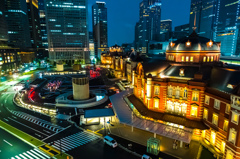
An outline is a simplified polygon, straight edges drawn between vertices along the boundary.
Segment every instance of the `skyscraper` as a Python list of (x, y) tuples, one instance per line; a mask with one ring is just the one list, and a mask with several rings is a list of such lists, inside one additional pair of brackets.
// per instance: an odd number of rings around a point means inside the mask
[(0, 32), (0, 41), (6, 41), (8, 40), (7, 29), (7, 24), (5, 19), (4, 6), (4, 0), (1, 0), (0, 3), (0, 29), (1, 27)]
[(88, 44), (88, 36), (87, 13), (87, 0), (67, 0), (61, 1), (45, 0), (46, 6), (47, 28), (48, 35), (49, 55), (50, 61), (59, 61), (66, 60), (72, 63), (75, 59), (85, 64), (85, 60), (89, 60)]
[(93, 35), (95, 46), (95, 56), (99, 58), (100, 58), (101, 54), (101, 52), (107, 50), (108, 48), (108, 35), (107, 18), (107, 11), (106, 4), (105, 2), (101, 2), (97, 1), (92, 7), (92, 17), (93, 31)]
[(28, 30), (30, 30), (31, 40), (32, 48), (37, 48), (42, 47), (41, 31), (40, 28), (39, 12), (38, 7), (38, 1), (36, 0), (26, 0), (28, 10), (27, 14), (28, 12), (29, 25), (30, 29)]
[(138, 39), (135, 39), (135, 41), (138, 41), (138, 45), (136, 49), (142, 51), (140, 52), (145, 53), (147, 52), (147, 48), (149, 41), (158, 41), (160, 40), (160, 36), (161, 16), (161, 0), (143, 0), (140, 4), (140, 10), (139, 14), (140, 18), (138, 23), (138, 27), (135, 27), (135, 35), (139, 34), (138, 35)]
[(160, 33), (160, 41), (167, 41), (171, 38), (172, 30), (172, 20), (170, 19), (166, 19), (168, 20), (161, 20)]
[(9, 0), (5, 0), (5, 16), (7, 21), (8, 27), (8, 33), (9, 37), (8, 44), (15, 47), (24, 48), (31, 47), (30, 35), (28, 18), (28, 14), (26, 0), (13, 0), (15, 1)]
[(239, 46), (240, 44), (240, 40), (239, 35), (240, 37), (239, 30), (239, 10), (240, 6), (238, 1), (232, 0), (218, 0), (217, 4), (216, 19), (216, 24), (215, 29), (214, 40), (218, 42), (221, 42), (221, 49), (222, 55), (227, 56), (239, 55), (240, 54), (240, 50)]
[(38, 0), (39, 11), (40, 19), (40, 27), (41, 33), (42, 43), (42, 47), (44, 48), (48, 48), (48, 44), (47, 33), (46, 18), (45, 4), (45, 0)]

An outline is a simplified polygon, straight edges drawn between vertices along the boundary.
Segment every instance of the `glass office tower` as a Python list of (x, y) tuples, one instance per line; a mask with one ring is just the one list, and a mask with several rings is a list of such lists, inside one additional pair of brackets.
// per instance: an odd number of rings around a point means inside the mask
[(160, 40), (160, 36), (161, 16), (161, 0), (143, 0), (140, 4), (139, 18), (139, 22), (136, 24), (135, 31), (135, 35), (139, 35), (138, 36), (136, 40), (136, 37), (135, 38), (136, 49), (142, 52), (142, 53), (146, 53), (148, 44), (151, 41), (158, 41)]
[(1, 27), (0, 32), (0, 41), (6, 41), (8, 40), (7, 29), (7, 24), (5, 19), (4, 6), (4, 0), (1, 0), (0, 3), (0, 29)]
[(108, 48), (108, 34), (107, 17), (107, 12), (106, 3), (104, 2), (97, 1), (92, 7), (92, 17), (93, 31), (93, 35), (95, 46), (95, 56), (99, 58), (100, 58), (101, 54), (101, 52), (106, 51)]
[(49, 57), (50, 61), (60, 61), (67, 60), (71, 62), (75, 60), (81, 61), (81, 63), (85, 63), (86, 58), (89, 58), (88, 53), (89, 55), (88, 48), (88, 36), (87, 13), (87, 0), (66, 0), (62, 1), (52, 0), (45, 0), (46, 6), (47, 28), (48, 35)]
[(8, 33), (9, 39), (8, 44), (15, 47), (22, 48), (26, 48), (31, 47), (30, 35), (29, 26), (27, 7), (26, 0), (5, 0), (5, 16), (7, 21), (8, 27)]
[(48, 48), (48, 43), (47, 34), (46, 19), (45, 3), (45, 0), (38, 0), (39, 11), (40, 21), (41, 39), (42, 37), (42, 47), (44, 48)]

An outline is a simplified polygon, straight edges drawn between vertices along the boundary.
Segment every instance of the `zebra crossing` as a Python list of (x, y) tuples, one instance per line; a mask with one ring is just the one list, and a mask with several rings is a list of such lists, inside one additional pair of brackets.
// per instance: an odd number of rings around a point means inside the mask
[(58, 132), (63, 129), (64, 129), (63, 127), (56, 125), (51, 125), (53, 124), (49, 122), (39, 118), (35, 117), (23, 112), (13, 111), (12, 110), (12, 114), (13, 114), (23, 119), (38, 125), (45, 128), (50, 130), (54, 132)]
[(14, 155), (16, 156), (9, 158), (12, 159), (48, 159), (52, 158), (42, 152), (36, 148), (31, 150), (30, 150), (22, 153), (18, 155)]
[(72, 135), (66, 137), (59, 140), (54, 141), (52, 146), (57, 149), (62, 151), (65, 152), (69, 151), (78, 147), (86, 144), (93, 141), (98, 139), (99, 138), (98, 136), (88, 132), (82, 131), (84, 132), (79, 132)]

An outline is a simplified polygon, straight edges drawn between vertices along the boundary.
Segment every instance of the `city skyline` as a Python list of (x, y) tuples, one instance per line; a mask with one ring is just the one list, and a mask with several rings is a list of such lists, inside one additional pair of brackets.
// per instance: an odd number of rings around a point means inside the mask
[[(136, 22), (139, 20), (139, 4), (143, 1), (141, 0), (133, 1), (129, 1), (125, 0), (117, 1), (104, 0), (105, 3), (106, 1), (106, 6), (108, 9), (108, 40), (109, 46), (112, 46), (116, 44), (120, 45), (123, 43), (132, 43), (134, 40), (134, 30)], [(190, 4), (191, 0), (185, 0), (184, 2), (176, 0), (169, 1), (163, 0), (162, 0), (162, 4), (161, 19), (163, 20), (167, 19), (171, 19), (173, 24), (173, 28), (176, 26), (189, 23), (190, 11)], [(89, 0), (88, 3), (88, 17), (92, 17), (92, 12), (91, 8), (92, 6), (96, 1), (97, 0)], [(88, 19), (89, 27), (89, 31), (92, 31), (92, 19), (90, 18)], [(130, 4), (126, 6), (123, 5), (126, 5), (126, 3)], [(122, 9), (125, 12), (121, 12)], [(178, 12), (178, 14), (175, 13)], [(175, 12), (170, 12), (173, 11)]]

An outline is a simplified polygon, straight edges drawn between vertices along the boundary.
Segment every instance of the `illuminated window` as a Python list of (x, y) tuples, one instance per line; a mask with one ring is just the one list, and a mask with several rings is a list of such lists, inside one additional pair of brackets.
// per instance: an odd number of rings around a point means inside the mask
[(207, 60), (208, 63), (210, 61), (210, 57), (208, 55)]
[(234, 128), (231, 128), (229, 134), (229, 142), (230, 142), (234, 144), (235, 144), (237, 132), (236, 131)]
[(232, 115), (231, 122), (236, 124), (237, 126), (238, 124), (239, 118), (239, 114), (235, 112), (232, 111)]
[(216, 133), (213, 131), (211, 131), (211, 144), (213, 144), (214, 146), (216, 138)]
[(180, 95), (180, 89), (178, 88), (176, 89), (175, 98), (177, 98), (178, 99)]
[(187, 89), (184, 89), (183, 96), (184, 99), (188, 98), (187, 97)]
[(199, 96), (199, 92), (197, 91), (193, 91), (192, 94), (192, 101), (194, 101), (198, 102)]
[(214, 108), (218, 109), (219, 111), (220, 107), (220, 101), (216, 99), (214, 101)]
[(218, 115), (217, 114), (213, 114), (212, 121), (213, 124), (217, 126), (218, 126)]
[(189, 60), (189, 56), (186, 56), (186, 62), (190, 61)]
[(170, 97), (172, 97), (172, 91), (173, 93), (172, 88), (173, 87), (168, 87), (168, 97), (172, 98)]
[(211, 56), (211, 62), (213, 62), (213, 56)]
[(192, 106), (191, 109), (191, 116), (197, 117), (197, 115), (198, 107), (196, 106)]
[(167, 111), (172, 112), (174, 111), (174, 106), (172, 101), (167, 101)]
[(190, 57), (190, 62), (193, 62), (193, 56)]
[(228, 128), (228, 122), (229, 124), (228, 120), (224, 120), (223, 129), (223, 130), (227, 132)]
[(207, 120), (208, 118), (208, 110), (205, 108), (204, 107), (203, 119)]
[(206, 57), (203, 57), (203, 62), (206, 62)]
[(159, 107), (159, 99), (154, 99), (154, 107), (158, 109)]
[(233, 154), (231, 150), (227, 150), (227, 152), (226, 159), (234, 159)]
[(183, 63), (185, 59), (183, 55), (182, 57), (182, 61)]
[(206, 132), (205, 130), (202, 130), (202, 138), (205, 138)]
[(230, 112), (231, 107), (230, 104), (226, 104), (226, 106), (225, 113), (229, 114)]
[(205, 96), (205, 104), (209, 105), (210, 97), (206, 95)]
[(159, 88), (160, 90), (159, 86), (154, 86), (154, 93), (155, 95), (159, 95), (160, 91)]
[(222, 140), (221, 146), (221, 150), (224, 154), (225, 150), (225, 145), (227, 144), (223, 141)]

